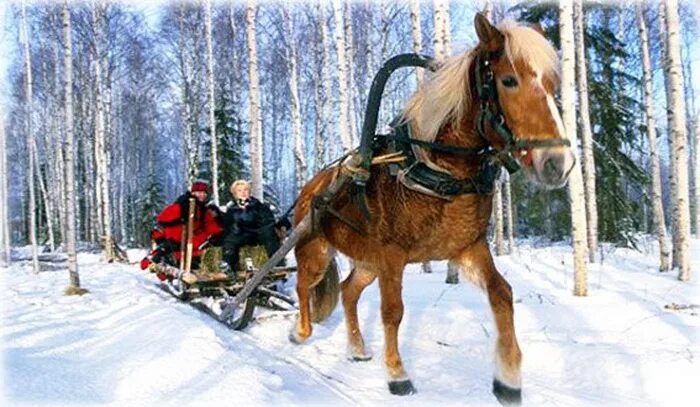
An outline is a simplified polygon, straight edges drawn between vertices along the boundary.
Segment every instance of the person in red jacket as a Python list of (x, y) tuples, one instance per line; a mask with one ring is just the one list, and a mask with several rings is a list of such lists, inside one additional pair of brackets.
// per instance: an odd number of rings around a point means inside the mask
[(223, 230), (219, 223), (218, 219), (220, 212), (216, 205), (207, 205), (209, 194), (209, 184), (205, 181), (197, 180), (192, 185), (189, 191), (179, 197), (162, 211), (156, 218), (158, 226), (152, 233), (152, 238), (156, 243), (157, 247), (151, 254), (142, 260), (140, 268), (145, 269), (153, 262), (157, 263), (164, 260), (174, 266), (178, 266), (184, 254), (181, 250), (183, 236), (183, 232), (187, 226), (189, 202), (189, 198), (195, 198), (195, 207), (192, 240), (193, 247), (192, 260), (192, 267), (197, 268), (199, 261), (199, 257), (207, 246), (214, 243), (220, 236)]

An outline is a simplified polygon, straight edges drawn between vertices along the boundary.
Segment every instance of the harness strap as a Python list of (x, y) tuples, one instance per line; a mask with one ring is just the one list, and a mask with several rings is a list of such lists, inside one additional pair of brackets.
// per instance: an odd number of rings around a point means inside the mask
[(392, 151), (401, 152), (405, 159), (402, 163), (389, 163), (390, 172), (397, 175), (399, 180), (408, 188), (444, 199), (452, 199), (457, 195), (474, 193), (483, 194), (493, 193), (494, 183), (500, 172), (500, 161), (492, 158), (497, 156), (495, 150), (489, 148), (473, 149), (450, 146), (445, 147), (454, 147), (453, 153), (460, 151), (465, 155), (475, 155), (484, 157), (484, 160), (477, 174), (473, 177), (460, 179), (442, 171), (438, 171), (430, 167), (425, 163), (418, 160), (413, 151), (410, 144), (434, 144), (414, 139), (410, 135), (410, 128), (407, 123), (403, 123), (393, 128), (393, 133), (389, 135), (383, 135), (376, 138), (376, 148), (382, 147)]

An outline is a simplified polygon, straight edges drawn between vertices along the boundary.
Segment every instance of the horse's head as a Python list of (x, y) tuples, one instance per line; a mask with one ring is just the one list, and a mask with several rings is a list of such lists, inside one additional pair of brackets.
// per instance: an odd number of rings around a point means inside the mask
[(554, 94), (559, 84), (559, 62), (556, 52), (538, 29), (513, 24), (495, 27), (480, 13), (475, 16), (475, 28), (480, 42), (474, 51), (475, 92), (480, 102), (481, 110), (478, 126), (491, 145), (523, 168), (530, 180), (547, 187), (554, 188), (564, 186), (575, 161), (575, 157), (569, 146), (560, 114), (555, 102)]

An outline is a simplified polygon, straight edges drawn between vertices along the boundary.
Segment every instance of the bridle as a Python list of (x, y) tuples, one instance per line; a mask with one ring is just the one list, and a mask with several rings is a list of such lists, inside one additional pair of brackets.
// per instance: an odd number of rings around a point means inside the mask
[(509, 172), (513, 173), (520, 169), (520, 163), (512, 154), (536, 148), (543, 148), (561, 146), (570, 146), (570, 140), (562, 138), (539, 140), (517, 140), (507, 124), (499, 102), (495, 76), (491, 67), (491, 61), (495, 61), (503, 55), (503, 49), (488, 53), (486, 59), (478, 54), (475, 59), (475, 77), (477, 93), (480, 103), (480, 107), (476, 127), (478, 135), (493, 145), (486, 131), (487, 122), (504, 146), (500, 152), (495, 153), (498, 159)]

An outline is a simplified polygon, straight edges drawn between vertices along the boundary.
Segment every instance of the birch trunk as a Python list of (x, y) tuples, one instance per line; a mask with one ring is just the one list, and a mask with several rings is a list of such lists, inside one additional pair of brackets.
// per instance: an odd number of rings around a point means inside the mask
[(38, 253), (36, 227), (37, 223), (36, 214), (36, 202), (34, 180), (35, 180), (33, 155), (34, 153), (34, 139), (32, 118), (33, 110), (33, 90), (31, 60), (29, 45), (29, 33), (26, 12), (26, 5), (23, 0), (21, 7), (21, 33), (22, 31), (25, 72), (25, 96), (26, 140), (28, 155), (26, 162), (28, 163), (28, 173), (27, 177), (29, 196), (28, 208), (29, 214), (29, 238), (32, 249), (32, 268), (34, 273), (39, 273)]
[(331, 56), (330, 47), (330, 43), (327, 30), (325, 8), (326, 4), (324, 0), (319, 0), (318, 6), (319, 8), (319, 27), (323, 57), (323, 61), (321, 66), (322, 106), (322, 122), (323, 128), (322, 137), (325, 137), (325, 141), (321, 140), (317, 145), (317, 157), (321, 157), (322, 161), (325, 153), (322, 143), (327, 142), (330, 149), (330, 161), (335, 159), (333, 146), (335, 145), (333, 136), (331, 137), (333, 127), (332, 124), (331, 99), (332, 80), (330, 73)]
[[(561, 88), (561, 102), (563, 123), (573, 150), (578, 152), (576, 134), (575, 89), (575, 53), (572, 0), (559, 0), (561, 51), (562, 55), (561, 72), (562, 79)], [(572, 238), (574, 261), (574, 296), (587, 296), (587, 257), (585, 196), (580, 163), (577, 159), (569, 177), (568, 186), (571, 206), (572, 228)]]
[(663, 207), (659, 158), (657, 150), (657, 142), (656, 125), (654, 116), (651, 61), (650, 57), (649, 48), (648, 34), (645, 22), (642, 2), (636, 4), (636, 10), (640, 41), (643, 73), (644, 105), (649, 146), (649, 161), (651, 176), (651, 189), (650, 194), (652, 201), (654, 224), (655, 229), (659, 246), (659, 270), (663, 272), (669, 270), (669, 253), (666, 240), (667, 238)]
[(492, 207), (494, 222), (494, 235), (496, 255), (500, 256), (505, 254), (504, 240), (503, 231), (504, 227), (503, 214), (502, 177), (500, 175), (495, 182), (495, 186)]
[(216, 133), (215, 106), (214, 81), (214, 68), (213, 57), (212, 34), (212, 0), (207, 0), (205, 7), (205, 23), (207, 55), (208, 91), (209, 118), (211, 151), (211, 172), (213, 200), (217, 206), (219, 204), (218, 171), (218, 143)]
[(352, 137), (350, 133), (349, 116), (349, 102), (347, 73), (346, 70), (347, 66), (344, 27), (343, 8), (340, 0), (333, 0), (333, 9), (335, 25), (335, 33), (337, 60), (337, 68), (339, 95), (339, 120), (338, 120), (340, 139), (344, 154), (353, 148)]
[(36, 139), (32, 140), (33, 145), (31, 158), (34, 162), (34, 166), (36, 169), (36, 177), (41, 197), (43, 201), (43, 207), (46, 219), (47, 235), (48, 244), (51, 252), (55, 251), (55, 246), (53, 226), (53, 208), (44, 179), (38, 157)]
[(434, 28), (435, 32), (434, 45), (435, 60), (439, 62), (443, 62), (451, 55), (449, 7), (449, 0), (433, 0), (434, 14)]
[(8, 205), (9, 202), (7, 190), (7, 154), (6, 147), (5, 116), (0, 107), (0, 265), (5, 266), (9, 266), (11, 262), (10, 251)]
[(347, 76), (347, 86), (348, 114), (349, 128), (351, 144), (353, 146), (358, 145), (357, 141), (358, 139), (357, 133), (355, 105), (353, 96), (354, 82), (354, 58), (353, 39), (352, 16), (352, 2), (346, 0), (344, 10), (344, 28), (346, 56)]
[(694, 209), (695, 215), (695, 224), (696, 238), (700, 239), (700, 109), (696, 113), (694, 121), (694, 167), (693, 176), (695, 188), (694, 193), (695, 205)]
[(582, 0), (574, 0), (574, 28), (576, 48), (577, 86), (581, 129), (582, 161), (587, 222), (587, 235), (589, 262), (594, 263), (598, 247), (597, 227), (598, 221), (597, 207), (595, 166), (593, 148), (593, 139), (590, 121), (587, 73), (587, 63), (585, 53), (584, 35), (585, 29), (585, 18), (582, 4)]
[(666, 0), (666, 5), (667, 59), (667, 72), (668, 80), (667, 103), (670, 116), (670, 134), (673, 139), (673, 159), (675, 164), (676, 192), (675, 197), (676, 205), (677, 227), (674, 231), (674, 235), (677, 235), (678, 253), (679, 280), (687, 282), (690, 278), (690, 261), (689, 257), (690, 221), (688, 175), (688, 154), (686, 150), (686, 128), (685, 105), (683, 85), (683, 75), (681, 61), (678, 4), (677, 0)]
[(197, 152), (197, 147), (195, 144), (193, 130), (192, 97), (191, 93), (192, 73), (192, 69), (189, 57), (186, 51), (185, 26), (185, 2), (179, 4), (178, 13), (179, 36), (178, 51), (178, 56), (180, 65), (182, 72), (182, 82), (181, 86), (182, 100), (181, 120), (183, 125), (184, 153), (186, 160), (185, 172), (184, 176), (188, 186), (194, 181), (198, 173)]
[[(57, 39), (53, 55), (55, 68), (54, 71), (52, 96), (55, 101), (52, 117), (52, 124), (55, 134), (53, 138), (51, 147), (53, 150), (53, 171), (55, 175), (51, 187), (52, 200), (57, 203), (57, 212), (59, 220), (59, 227), (60, 239), (65, 249), (66, 234), (65, 233), (65, 179), (63, 146), (62, 145), (64, 139), (63, 128), (64, 123), (62, 115), (66, 115), (63, 111), (65, 105), (62, 101), (61, 95), (62, 81), (59, 67), (61, 64), (59, 53), (59, 49), (64, 46)], [(56, 22), (62, 24), (61, 18), (57, 18)]]
[(68, 265), (70, 286), (76, 287), (80, 287), (80, 281), (77, 261), (76, 248), (75, 193), (74, 153), (73, 116), (72, 73), (72, 53), (70, 12), (68, 6), (68, 0), (64, 0), (63, 13), (64, 55), (64, 59), (65, 123), (65, 134), (64, 147), (65, 167), (66, 225), (66, 236), (65, 247), (68, 259)]
[(672, 127), (670, 110), (670, 90), (668, 70), (668, 61), (667, 52), (668, 42), (666, 22), (666, 8), (665, 1), (659, 1), (658, 6), (659, 44), (661, 56), (661, 63), (664, 73), (664, 85), (666, 105), (667, 131), (667, 138), (669, 161), (669, 183), (671, 194), (671, 227), (670, 225), (672, 245), (671, 268), (677, 268), (679, 256), (678, 250), (680, 247), (678, 240), (679, 234), (675, 232), (678, 228), (677, 184), (676, 171), (675, 167), (676, 163), (674, 159), (674, 139), (671, 134)]
[(262, 201), (263, 199), (263, 160), (262, 135), (260, 109), (260, 103), (256, 38), (256, 8), (254, 0), (248, 0), (246, 9), (247, 39), (249, 70), (249, 88), (250, 110), (250, 134), (251, 140), (250, 144), (252, 187), (251, 192), (253, 196)]
[(111, 227), (111, 211), (110, 206), (108, 156), (106, 137), (105, 106), (105, 85), (103, 69), (103, 62), (104, 26), (104, 5), (97, 2), (93, 4), (92, 11), (95, 47), (94, 71), (96, 83), (95, 90), (96, 94), (95, 140), (95, 161), (97, 182), (98, 212), (100, 228), (102, 233), (102, 242), (104, 249), (105, 261), (110, 262), (114, 261), (113, 243)]
[(295, 40), (295, 35), (293, 23), (287, 7), (283, 7), (283, 13), (284, 27), (287, 39), (286, 55), (288, 74), (288, 83), (291, 99), (290, 104), (292, 123), (292, 131), (294, 143), (294, 151), (296, 174), (296, 183), (297, 191), (300, 191), (304, 184), (307, 165), (306, 163), (304, 141), (302, 137), (301, 120), (301, 110), (299, 98), (297, 61), (297, 54)]
[[(422, 34), (420, 22), (420, 0), (410, 0), (410, 12), (412, 32), (412, 47), (414, 53), (419, 54), (422, 52)], [(416, 76), (417, 89), (422, 85), (424, 73), (422, 68), (415, 68)]]
[(512, 205), (511, 183), (510, 178), (510, 174), (506, 171), (504, 171), (503, 193), (505, 213), (505, 226), (506, 236), (508, 243), (508, 248), (507, 253), (513, 253), (515, 247), (514, 236), (514, 223)]

